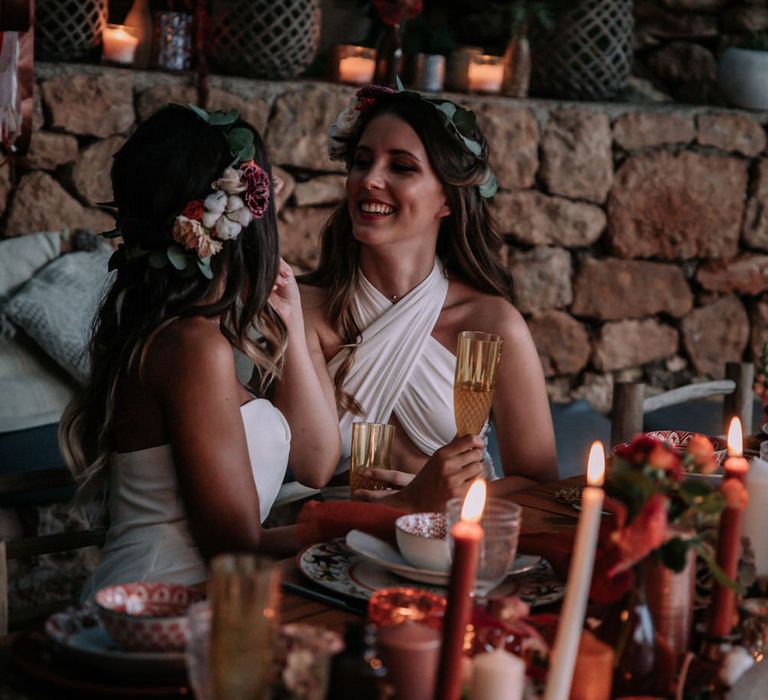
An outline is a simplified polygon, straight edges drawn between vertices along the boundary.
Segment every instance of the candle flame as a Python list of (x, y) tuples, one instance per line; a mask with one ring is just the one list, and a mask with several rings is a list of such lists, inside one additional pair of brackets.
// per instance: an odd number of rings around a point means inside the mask
[(605, 469), (605, 456), (603, 444), (599, 441), (595, 441), (591, 446), (588, 459), (587, 474), (587, 483), (591, 486), (602, 486), (604, 481)]
[(727, 438), (728, 452), (729, 456), (741, 457), (743, 453), (743, 435), (741, 423), (738, 417), (733, 417), (730, 423)]
[(485, 480), (480, 477), (473, 482), (468, 491), (465, 498), (461, 513), (461, 519), (466, 521), (477, 522), (481, 519), (485, 504), (487, 488)]

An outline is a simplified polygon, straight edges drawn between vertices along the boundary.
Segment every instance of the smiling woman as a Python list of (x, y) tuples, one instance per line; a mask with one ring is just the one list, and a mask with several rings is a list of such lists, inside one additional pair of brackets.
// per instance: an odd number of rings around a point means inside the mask
[[(342, 455), (348, 456), (352, 421), (390, 422), (398, 427), (391, 457), (392, 470), (370, 474), (396, 487), (406, 486), (396, 495), (385, 495), (389, 502), (414, 510), (442, 510), (447, 499), (462, 494), (483, 468), (483, 440), (477, 436), (456, 436), (453, 405), (456, 337), (464, 329), (499, 334), (505, 342), (493, 404), (504, 478), (491, 487), (496, 494), (520, 488), (536, 480), (554, 479), (556, 463), (553, 434), (541, 366), (524, 320), (510, 303), (510, 281), (500, 259), (502, 239), (495, 228), (490, 202), (497, 184), (488, 164), (488, 146), (473, 113), (443, 99), (428, 99), (416, 93), (371, 86), (360, 90), (329, 131), (331, 156), (348, 163), (347, 200), (335, 211), (323, 233), (321, 260), (318, 270), (300, 281), (309, 335), (319, 342), (335, 385), (342, 437)], [(380, 498), (384, 492), (356, 492), (362, 498)], [(348, 468), (343, 459), (336, 474)]]

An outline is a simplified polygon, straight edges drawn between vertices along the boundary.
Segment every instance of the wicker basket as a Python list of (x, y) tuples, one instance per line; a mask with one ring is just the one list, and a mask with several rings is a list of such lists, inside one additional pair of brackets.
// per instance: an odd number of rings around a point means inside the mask
[(209, 47), (211, 60), (222, 72), (273, 79), (289, 79), (300, 75), (313, 60), (319, 43), (321, 10), (319, 0), (215, 0), (212, 12)]
[(35, 33), (35, 57), (41, 60), (75, 60), (85, 56), (102, 43), (102, 33), (106, 25), (107, 17), (107, 0), (36, 0)]
[(583, 0), (562, 16), (552, 33), (533, 35), (532, 93), (541, 96), (571, 99), (599, 100), (613, 97), (624, 88), (630, 72), (633, 50), (633, 0)]

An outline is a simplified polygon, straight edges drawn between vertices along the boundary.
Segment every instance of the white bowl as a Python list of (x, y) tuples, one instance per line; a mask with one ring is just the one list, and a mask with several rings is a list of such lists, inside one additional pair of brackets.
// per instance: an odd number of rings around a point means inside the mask
[(431, 512), (410, 514), (399, 517), (395, 522), (397, 543), (403, 557), (412, 565), (418, 568), (441, 572), (448, 572), (450, 568), (450, 551), (447, 536), (446, 517), (444, 513)]

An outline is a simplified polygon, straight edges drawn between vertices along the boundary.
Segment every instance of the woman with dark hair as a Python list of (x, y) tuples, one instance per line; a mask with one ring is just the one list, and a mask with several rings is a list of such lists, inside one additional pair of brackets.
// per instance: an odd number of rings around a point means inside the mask
[[(495, 227), (490, 202), (497, 184), (488, 164), (488, 145), (471, 112), (447, 100), (373, 86), (361, 89), (329, 131), (331, 157), (345, 160), (348, 168), (347, 199), (333, 214), (323, 233), (321, 260), (317, 270), (299, 281), (310, 334), (318, 339), (334, 381), (342, 436), (342, 455), (349, 456), (351, 423), (358, 420), (394, 423), (398, 428), (392, 454), (393, 472), (375, 470), (370, 476), (405, 488), (388, 502), (413, 509), (441, 509), (447, 498), (463, 493), (481, 468), (483, 442), (476, 435), (454, 438), (453, 387), (457, 333), (466, 330), (491, 332), (504, 338), (504, 346), (492, 407), (505, 478), (490, 486), (496, 496), (557, 475), (554, 437), (541, 365), (524, 319), (510, 302), (510, 280), (499, 257), (503, 242)], [(383, 492), (363, 492), (361, 497), (380, 498)]]
[[(141, 124), (114, 158), (112, 178), (119, 233), (124, 239), (109, 264), (117, 272), (95, 320), (90, 350), (92, 366), (90, 381), (62, 418), (60, 436), (68, 461), (81, 485), (81, 496), (94, 495), (106, 481), (111, 523), (102, 560), (89, 589), (130, 580), (163, 580), (191, 584), (206, 580), (205, 560), (223, 549), (281, 551), (294, 546), (285, 530), (260, 528), (281, 486), (288, 462), (297, 478), (311, 486), (321, 486), (330, 478), (339, 454), (338, 426), (328, 410), (316, 412), (317, 405), (333, 406), (332, 388), (318, 351), (315, 358), (307, 346), (298, 290), (289, 267), (279, 259), (273, 180), (261, 137), (234, 112), (210, 114), (193, 108), (169, 105)], [(250, 388), (241, 385), (235, 373), (233, 347), (246, 354), (256, 366)]]

